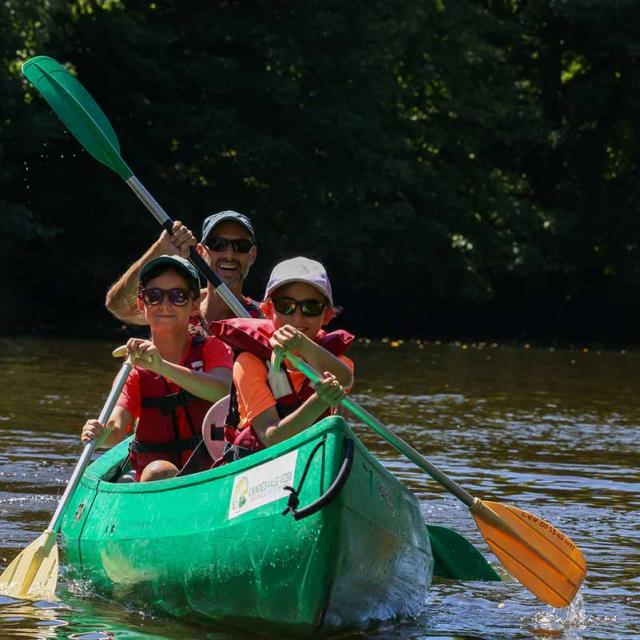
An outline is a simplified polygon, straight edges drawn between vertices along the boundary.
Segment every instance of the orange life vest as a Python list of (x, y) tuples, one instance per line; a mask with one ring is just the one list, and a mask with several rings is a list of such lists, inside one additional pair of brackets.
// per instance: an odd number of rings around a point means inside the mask
[[(271, 321), (266, 319), (235, 318), (211, 323), (209, 328), (211, 333), (233, 348), (235, 355), (245, 351), (251, 353), (264, 361), (269, 361), (273, 350), (269, 341), (275, 330)], [(239, 417), (236, 387), (232, 385), (230, 396), (230, 408), (224, 435), (225, 439), (235, 445), (252, 452), (266, 448), (251, 425), (238, 431)], [(309, 380), (305, 380), (300, 390), (296, 393), (288, 373), (283, 363), (282, 368), (288, 382), (290, 393), (279, 397), (274, 393), (277, 413), (281, 419), (290, 414), (305, 402), (314, 392)], [(314, 341), (334, 355), (341, 356), (348, 350), (354, 339), (353, 335), (343, 330), (339, 330), (328, 333), (321, 329)], [(322, 417), (330, 414), (328, 410)]]

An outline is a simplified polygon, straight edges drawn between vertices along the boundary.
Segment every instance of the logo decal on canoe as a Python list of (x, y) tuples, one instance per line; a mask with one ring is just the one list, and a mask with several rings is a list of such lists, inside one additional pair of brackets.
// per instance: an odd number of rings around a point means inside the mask
[(235, 477), (231, 494), (228, 518), (231, 519), (237, 516), (279, 499), (288, 497), (289, 493), (283, 490), (284, 486), (293, 484), (297, 455), (297, 450), (276, 459), (249, 470), (245, 473)]

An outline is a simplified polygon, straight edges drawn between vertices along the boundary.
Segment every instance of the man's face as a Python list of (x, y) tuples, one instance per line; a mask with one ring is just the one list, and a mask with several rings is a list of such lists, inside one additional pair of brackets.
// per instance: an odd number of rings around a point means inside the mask
[(242, 287), (242, 283), (246, 278), (257, 256), (257, 249), (255, 245), (245, 252), (236, 249), (244, 249), (241, 242), (239, 247), (228, 241), (238, 240), (251, 241), (251, 235), (246, 228), (236, 222), (226, 221), (217, 225), (209, 234), (204, 244), (205, 258), (213, 270), (224, 283), (231, 288)]

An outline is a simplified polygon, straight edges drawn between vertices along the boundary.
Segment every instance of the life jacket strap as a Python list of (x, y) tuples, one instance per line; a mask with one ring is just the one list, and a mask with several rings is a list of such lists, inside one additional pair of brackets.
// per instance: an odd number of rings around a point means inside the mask
[(268, 361), (264, 361), (268, 372), (267, 381), (275, 400), (291, 395), (293, 391), (289, 378), (283, 366), (279, 366), (276, 368), (272, 366), (272, 362)]
[(163, 396), (157, 397), (149, 397), (141, 399), (143, 408), (155, 408), (159, 410), (162, 415), (168, 415), (174, 412), (179, 407), (188, 405), (200, 399), (198, 397), (182, 389), (174, 393), (169, 393)]

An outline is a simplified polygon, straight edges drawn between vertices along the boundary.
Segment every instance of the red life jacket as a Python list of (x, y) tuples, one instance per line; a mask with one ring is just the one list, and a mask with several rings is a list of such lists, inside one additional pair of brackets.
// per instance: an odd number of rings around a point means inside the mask
[[(268, 342), (275, 330), (270, 320), (236, 318), (211, 323), (209, 328), (211, 335), (217, 337), (233, 348), (236, 356), (240, 353), (246, 351), (265, 361), (269, 361), (273, 350)], [(253, 452), (266, 448), (251, 425), (238, 431), (239, 418), (236, 387), (232, 385), (230, 396), (230, 408), (224, 437), (233, 444)], [(289, 384), (290, 393), (276, 399), (276, 410), (281, 420), (304, 403), (314, 392), (309, 380), (305, 380), (299, 392), (295, 392), (293, 384), (283, 363), (282, 368)], [(339, 330), (329, 333), (321, 330), (314, 340), (318, 344), (334, 355), (341, 356), (348, 350), (354, 339), (353, 335), (343, 330)], [(330, 414), (329, 410), (318, 419)]]
[(257, 319), (262, 319), (265, 317), (263, 312), (258, 303), (248, 297), (244, 296), (242, 301), (244, 306), (250, 314), (252, 318)]
[[(156, 373), (136, 366), (139, 373), (139, 378), (142, 403), (141, 412), (135, 432), (135, 437), (130, 446), (130, 460), (138, 481), (144, 468), (154, 460), (166, 460), (175, 464), (178, 469), (182, 468), (202, 438), (201, 427), (204, 417), (212, 403), (189, 393)], [(201, 370), (203, 365), (203, 349), (206, 339), (200, 336), (193, 336), (191, 340), (188, 353), (183, 365), (190, 369)], [(211, 467), (211, 459), (204, 455), (199, 464), (200, 470)]]
[[(264, 314), (258, 303), (246, 296), (242, 296), (240, 301), (251, 317), (255, 319), (264, 319)], [(201, 314), (197, 314), (191, 321), (190, 328), (195, 336), (204, 333), (209, 336), (209, 330), (206, 324), (204, 316)]]

